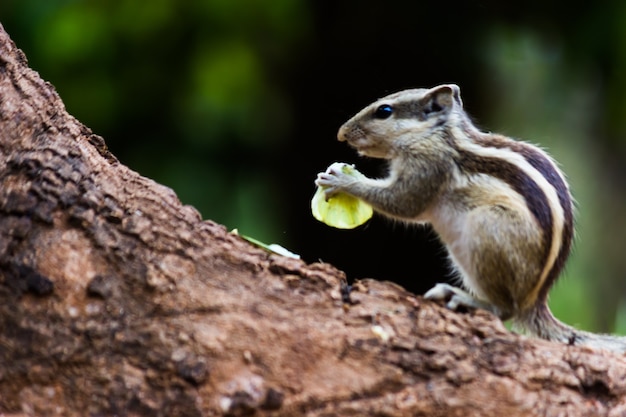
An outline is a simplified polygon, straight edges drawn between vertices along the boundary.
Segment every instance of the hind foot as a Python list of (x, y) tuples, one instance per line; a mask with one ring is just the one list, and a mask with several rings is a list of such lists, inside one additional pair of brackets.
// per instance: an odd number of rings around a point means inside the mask
[(496, 307), (484, 301), (478, 299), (469, 293), (461, 289), (445, 283), (439, 283), (425, 293), (424, 298), (435, 301), (444, 301), (446, 306), (446, 307), (454, 311), (458, 311), (464, 308), (476, 309), (477, 308), (486, 310), (491, 312), (498, 316), (501, 315)]

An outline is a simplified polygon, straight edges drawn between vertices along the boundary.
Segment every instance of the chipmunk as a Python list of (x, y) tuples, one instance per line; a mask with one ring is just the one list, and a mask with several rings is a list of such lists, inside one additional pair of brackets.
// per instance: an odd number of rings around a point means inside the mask
[(381, 179), (361, 178), (345, 174), (336, 163), (317, 177), (316, 185), (323, 187), (328, 198), (339, 192), (352, 195), (373, 206), (374, 210), (386, 216), (410, 223), (431, 224), (445, 246), (464, 290), (441, 282), (424, 295), (428, 299), (445, 301), (448, 307), (455, 310), (460, 307), (481, 308), (491, 311), (503, 320), (511, 319), (524, 330), (543, 339), (626, 352), (626, 338), (580, 331), (557, 320), (547, 305), (548, 292), (558, 277), (570, 253), (574, 232), (572, 199), (566, 179), (550, 156), (538, 147), (500, 135), (481, 132), (472, 122), (464, 110), (458, 85), (447, 84), (428, 89), (405, 90), (385, 97), (364, 108), (339, 129), (338, 138), (356, 149), (360, 155), (389, 161), (389, 175)]

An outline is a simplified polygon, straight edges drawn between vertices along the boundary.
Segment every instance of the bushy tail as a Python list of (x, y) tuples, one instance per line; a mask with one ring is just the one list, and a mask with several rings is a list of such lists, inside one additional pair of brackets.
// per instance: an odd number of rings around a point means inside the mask
[(540, 304), (526, 314), (516, 319), (516, 323), (533, 335), (546, 340), (556, 341), (571, 345), (591, 347), (626, 353), (626, 337), (622, 337), (603, 334), (598, 334), (582, 331), (565, 324), (558, 320), (551, 312), (546, 304)]

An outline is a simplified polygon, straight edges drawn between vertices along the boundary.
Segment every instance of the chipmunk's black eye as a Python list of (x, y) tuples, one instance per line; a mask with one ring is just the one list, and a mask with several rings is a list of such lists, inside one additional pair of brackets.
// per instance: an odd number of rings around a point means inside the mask
[(387, 104), (382, 104), (384, 105), (381, 105), (376, 109), (374, 113), (374, 117), (378, 119), (385, 119), (391, 116), (393, 112), (393, 108), (392, 106)]

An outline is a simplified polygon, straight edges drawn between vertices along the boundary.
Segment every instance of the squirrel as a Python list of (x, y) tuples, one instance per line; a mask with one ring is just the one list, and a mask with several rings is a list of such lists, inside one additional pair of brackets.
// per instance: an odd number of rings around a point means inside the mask
[(370, 104), (340, 127), (337, 140), (346, 142), (364, 156), (388, 160), (389, 172), (387, 178), (375, 179), (342, 173), (341, 164), (334, 164), (325, 172), (318, 174), (315, 184), (323, 188), (327, 199), (338, 193), (347, 193), (369, 204), (382, 215), (409, 223), (430, 224), (445, 246), (463, 289), (440, 282), (425, 294), (426, 299), (444, 301), (453, 311), (463, 307), (487, 309), (503, 320), (511, 319), (525, 331), (543, 339), (622, 352), (626, 352), (626, 338), (580, 331), (563, 323), (554, 317), (547, 304), (548, 293), (563, 268), (570, 253), (574, 232), (573, 204), (567, 181), (552, 158), (539, 147), (501, 135), (481, 132), (472, 122), (463, 107), (459, 86), (447, 84), (428, 89), (413, 89), (397, 92)]

